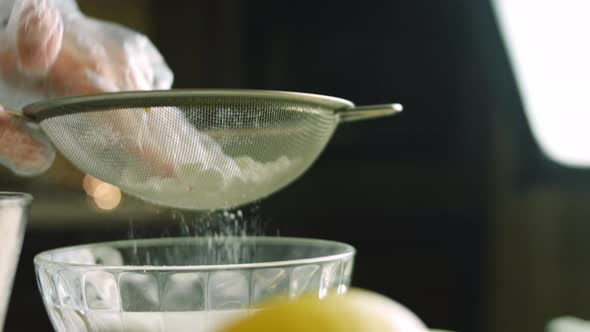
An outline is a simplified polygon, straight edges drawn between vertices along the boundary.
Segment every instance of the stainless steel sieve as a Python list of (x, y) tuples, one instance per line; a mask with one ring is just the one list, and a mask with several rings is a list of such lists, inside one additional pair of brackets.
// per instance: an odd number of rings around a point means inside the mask
[(208, 89), (126, 92), (53, 99), (26, 106), (23, 111), (25, 116), (37, 122), (59, 151), (73, 164), (81, 170), (97, 178), (120, 187), (122, 191), (147, 201), (174, 208), (201, 210), (234, 207), (261, 199), (281, 189), (302, 175), (319, 156), (340, 122), (362, 120), (396, 114), (402, 110), (401, 104), (393, 104), (357, 107), (350, 101), (333, 97), (303, 93), (257, 90), (212, 90)]

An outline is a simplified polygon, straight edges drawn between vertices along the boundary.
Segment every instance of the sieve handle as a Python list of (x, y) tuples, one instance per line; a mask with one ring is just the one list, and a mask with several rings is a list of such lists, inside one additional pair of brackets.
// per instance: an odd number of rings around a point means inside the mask
[(341, 122), (348, 122), (357, 121), (388, 116), (394, 115), (400, 113), (403, 109), (402, 105), (397, 103), (392, 104), (373, 105), (365, 106), (356, 106), (351, 108), (347, 108), (336, 110), (335, 113), (340, 115)]

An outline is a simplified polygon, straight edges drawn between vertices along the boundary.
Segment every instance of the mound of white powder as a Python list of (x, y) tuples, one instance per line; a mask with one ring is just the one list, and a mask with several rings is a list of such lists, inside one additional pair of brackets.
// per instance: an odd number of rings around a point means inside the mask
[[(146, 172), (142, 171), (143, 165), (133, 165), (124, 171), (123, 176), (118, 184), (130, 193), (139, 197), (171, 206), (202, 210), (208, 210), (232, 207), (252, 202), (271, 194), (289, 178), (298, 161), (279, 154), (274, 160), (263, 162), (258, 161), (248, 155), (231, 156), (225, 153), (220, 144), (206, 133), (198, 130), (186, 120), (181, 112), (173, 108), (169, 108), (142, 114), (142, 118), (125, 127), (137, 135), (133, 144), (157, 149), (158, 157), (175, 170), (172, 175), (159, 176), (155, 175), (146, 176)], [(245, 153), (251, 152), (252, 146), (246, 144)]]

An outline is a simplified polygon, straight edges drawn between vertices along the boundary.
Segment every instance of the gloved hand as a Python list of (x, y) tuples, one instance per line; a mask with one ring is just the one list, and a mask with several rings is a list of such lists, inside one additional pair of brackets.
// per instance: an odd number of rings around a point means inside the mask
[[(26, 104), (53, 97), (136, 90), (170, 89), (174, 76), (158, 51), (146, 37), (121, 26), (88, 18), (80, 12), (74, 0), (0, 0), (0, 79), (0, 102), (5, 108), (18, 111)], [(36, 126), (21, 119), (10, 116), (0, 107), (0, 163), (10, 168), (18, 175), (30, 176), (42, 173), (50, 166), (55, 155), (45, 137)], [(161, 153), (157, 148), (146, 145), (139, 149), (130, 144), (128, 152), (152, 161), (157, 166)], [(127, 130), (136, 123), (131, 119), (122, 118), (109, 124), (117, 130)]]

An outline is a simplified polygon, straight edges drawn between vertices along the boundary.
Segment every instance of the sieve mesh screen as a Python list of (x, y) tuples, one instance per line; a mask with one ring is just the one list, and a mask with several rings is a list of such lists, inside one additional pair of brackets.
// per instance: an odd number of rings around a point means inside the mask
[(339, 121), (339, 116), (333, 112), (333, 106), (302, 99), (248, 95), (214, 95), (200, 94), (178, 98), (172, 97), (120, 100), (97, 100), (92, 102), (66, 103), (53, 107), (50, 112), (40, 112), (37, 117), (41, 127), (66, 158), (81, 170), (102, 180), (119, 186), (122, 191), (150, 202), (178, 208), (195, 209), (212, 209), (238, 206), (263, 198), (284, 187), (298, 177), (313, 163), (329, 141)]

